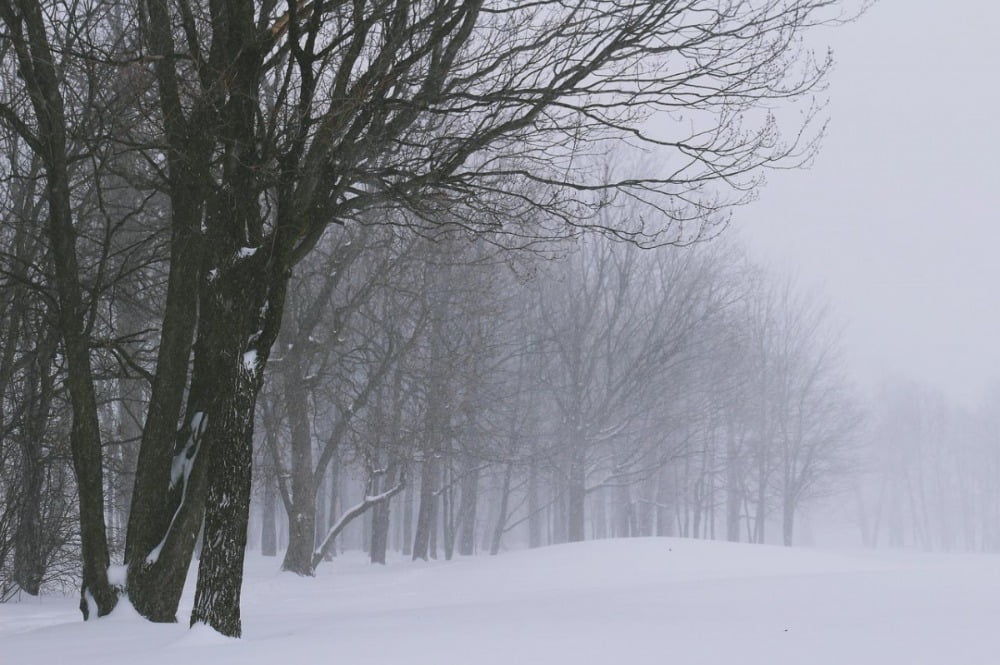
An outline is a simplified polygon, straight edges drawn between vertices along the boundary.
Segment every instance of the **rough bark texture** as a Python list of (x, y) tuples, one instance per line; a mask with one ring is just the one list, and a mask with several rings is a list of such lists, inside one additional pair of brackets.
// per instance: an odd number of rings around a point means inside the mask
[(206, 289), (207, 295), (202, 299), (199, 329), (195, 350), (195, 375), (208, 377), (212, 390), (203, 397), (205, 402), (188, 407), (204, 412), (207, 422), (201, 454), (207, 454), (208, 479), (206, 496), (203, 545), (191, 623), (206, 623), (225, 636), (240, 636), (240, 604), (244, 554), (246, 546), (252, 472), (252, 440), (255, 405), (262, 382), (262, 372), (277, 332), (277, 326), (284, 303), (287, 272), (277, 278), (265, 269), (265, 258), (253, 256), (240, 260)]
[[(189, 203), (197, 198), (183, 181), (175, 185), (171, 263), (157, 365), (151, 390), (150, 403), (139, 449), (135, 481), (127, 529), (125, 559), (129, 569), (128, 589), (130, 600), (140, 614), (154, 621), (174, 621), (176, 607), (164, 607), (158, 597), (163, 593), (180, 598), (176, 586), (183, 585), (183, 577), (176, 574), (165, 575), (163, 570), (152, 570), (145, 564), (149, 555), (168, 535), (169, 531), (182, 525), (174, 520), (181, 507), (182, 496), (190, 505), (204, 500), (200, 493), (204, 484), (187, 482), (186, 493), (180, 493), (170, 477), (176, 455), (201, 435), (192, 432), (189, 419), (178, 429), (188, 375), (197, 309), (198, 280), (201, 260), (196, 245), (201, 241), (197, 226), (202, 208)], [(200, 526), (200, 518), (184, 522), (187, 529), (196, 531)], [(187, 561), (176, 568), (186, 575)], [(191, 385), (191, 393), (197, 392), (199, 387)], [(172, 486), (172, 491), (163, 492), (163, 488)]]
[[(157, 57), (153, 62), (166, 141), (167, 189), (171, 206), (170, 268), (155, 373), (137, 461), (136, 474), (126, 538), (127, 589), (131, 603), (140, 614), (153, 621), (175, 622), (176, 610), (202, 521), (207, 455), (201, 454), (207, 413), (196, 406), (212, 386), (207, 376), (192, 376), (189, 384), (189, 366), (198, 314), (199, 293), (206, 254), (201, 230), (205, 219), (209, 165), (214, 127), (208, 120), (212, 112), (208, 104), (199, 102), (188, 116), (183, 110), (175, 60), (163, 56), (176, 52), (167, 0), (150, 0), (144, 5), (147, 11), (145, 36), (150, 53)], [(186, 388), (188, 392), (188, 414), (181, 420)], [(187, 469), (182, 478), (174, 475), (177, 468)]]
[(246, 546), (251, 480), (253, 416), (259, 382), (255, 377), (256, 371), (241, 368), (237, 371), (240, 376), (218, 387), (227, 393), (210, 412), (210, 422), (206, 434), (209, 456), (208, 465), (211, 470), (207, 493), (203, 543), (194, 608), (191, 617), (191, 623), (206, 623), (224, 635), (238, 637), (241, 633), (240, 606), (244, 554)]

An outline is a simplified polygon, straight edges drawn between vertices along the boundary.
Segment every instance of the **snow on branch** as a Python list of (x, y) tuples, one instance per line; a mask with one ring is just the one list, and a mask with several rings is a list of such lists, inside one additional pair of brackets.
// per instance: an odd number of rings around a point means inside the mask
[(314, 550), (312, 564), (314, 568), (321, 562), (337, 536), (348, 524), (374, 506), (387, 501), (404, 489), (406, 484), (405, 477), (401, 477), (398, 483), (390, 489), (379, 494), (366, 496), (362, 501), (345, 512), (330, 529), (320, 545)]

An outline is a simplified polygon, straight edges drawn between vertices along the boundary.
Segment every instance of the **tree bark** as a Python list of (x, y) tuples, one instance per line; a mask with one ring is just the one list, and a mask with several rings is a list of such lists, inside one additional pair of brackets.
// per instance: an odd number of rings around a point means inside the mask
[(241, 633), (240, 600), (249, 511), (252, 473), (252, 445), (255, 405), (263, 379), (263, 369), (276, 336), (283, 308), (288, 271), (278, 269), (277, 274), (266, 269), (276, 267), (273, 258), (255, 255), (240, 261), (205, 289), (195, 350), (195, 375), (207, 375), (211, 390), (194, 408), (205, 413), (206, 423), (203, 446), (207, 455), (208, 480), (205, 506), (204, 539), (191, 624), (205, 623), (224, 635), (238, 637)]
[[(176, 61), (167, 56), (175, 52), (167, 0), (151, 0), (146, 3), (145, 35), (150, 54), (160, 57), (153, 61), (166, 140), (167, 189), (171, 206), (170, 265), (156, 366), (139, 452), (126, 538), (127, 589), (131, 603), (140, 614), (153, 621), (173, 622), (202, 519), (206, 455), (199, 455), (207, 413), (189, 407), (186, 418), (181, 419), (186, 388), (189, 402), (205, 389), (206, 378), (192, 377), (188, 384), (191, 355), (198, 316), (199, 291), (205, 254), (201, 227), (205, 218), (209, 161), (214, 127), (208, 121), (210, 110), (200, 101), (186, 118), (178, 89)], [(186, 477), (176, 478), (175, 469), (186, 468)]]
[(41, 454), (41, 449), (54, 392), (54, 379), (51, 367), (56, 341), (53, 335), (43, 335), (37, 344), (27, 371), (25, 394), (27, 406), (20, 442), (22, 466), (20, 476), (21, 486), (18, 498), (18, 517), (14, 540), (13, 580), (22, 590), (31, 595), (38, 595), (48, 564), (42, 511), (45, 468)]
[(289, 531), (289, 543), (282, 565), (282, 570), (305, 576), (315, 575), (312, 560), (316, 537), (316, 490), (314, 483), (311, 428), (308, 413), (308, 395), (303, 378), (306, 374), (303, 367), (304, 361), (300, 353), (292, 349), (286, 356), (283, 371), (285, 403), (291, 431), (291, 511), (288, 515)]

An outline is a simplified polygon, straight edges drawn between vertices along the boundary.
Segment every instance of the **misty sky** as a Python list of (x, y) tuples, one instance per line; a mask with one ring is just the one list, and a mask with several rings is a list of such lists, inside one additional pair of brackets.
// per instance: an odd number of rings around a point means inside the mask
[(822, 42), (832, 44), (837, 64), (829, 85), (829, 131), (817, 161), (810, 171), (772, 173), (759, 201), (737, 212), (734, 226), (750, 241), (756, 255), (826, 292), (845, 327), (845, 348), (853, 371), (866, 388), (885, 373), (916, 379), (971, 407), (1000, 377), (1000, 229), (996, 228), (1000, 198), (1000, 124), (997, 120), (1000, 90), (995, 82), (1000, 68), (1000, 40), (996, 35), (1000, 7), (984, 0), (966, 0), (947, 5), (927, 0), (881, 0), (857, 23), (820, 34)]

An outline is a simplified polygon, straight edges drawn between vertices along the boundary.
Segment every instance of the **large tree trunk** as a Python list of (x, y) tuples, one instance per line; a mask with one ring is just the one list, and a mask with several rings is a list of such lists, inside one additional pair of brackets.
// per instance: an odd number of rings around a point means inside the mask
[(244, 556), (246, 544), (252, 471), (252, 440), (254, 408), (259, 382), (255, 377), (256, 370), (250, 370), (218, 387), (227, 393), (209, 413), (209, 423), (206, 434), (209, 457), (210, 478), (207, 492), (203, 542), (194, 607), (191, 616), (191, 624), (206, 623), (224, 635), (236, 637), (241, 635), (240, 604)]
[(203, 374), (210, 377), (211, 392), (194, 403), (194, 408), (204, 412), (206, 421), (202, 454), (207, 454), (208, 484), (205, 505), (204, 538), (191, 624), (205, 623), (224, 635), (240, 636), (240, 600), (249, 511), (252, 473), (252, 441), (256, 400), (263, 381), (263, 369), (276, 336), (284, 303), (287, 272), (270, 273), (264, 269), (273, 266), (269, 259), (255, 256), (243, 259), (205, 289), (208, 295), (202, 299), (199, 329), (195, 350), (195, 375)]
[[(197, 358), (188, 401), (188, 414), (178, 435), (172, 462), (162, 488), (150, 488), (137, 482), (132, 511), (138, 507), (149, 519), (149, 524), (140, 526), (137, 514), (133, 512), (129, 521), (129, 542), (126, 552), (129, 600), (140, 614), (153, 621), (174, 622), (193, 553), (202, 526), (209, 469), (209, 439), (207, 432), (213, 417), (218, 417), (209, 406), (220, 390), (230, 390), (220, 386), (223, 377), (213, 375), (204, 358)], [(159, 540), (149, 547), (143, 540), (152, 537), (159, 532)], [(151, 527), (163, 523), (162, 531), (157, 532)], [(160, 498), (155, 502), (150, 494)], [(144, 465), (140, 454), (140, 468)]]
[[(198, 315), (199, 292), (205, 255), (202, 228), (205, 216), (213, 126), (209, 121), (213, 110), (201, 103), (186, 117), (178, 89), (176, 62), (167, 56), (175, 51), (167, 0), (149, 0), (146, 35), (155, 70), (167, 144), (168, 190), (171, 206), (170, 266), (156, 367), (139, 453), (126, 538), (125, 561), (128, 569), (128, 598), (138, 612), (152, 621), (173, 622), (202, 518), (207, 455), (200, 454), (207, 419), (198, 396), (210, 389), (209, 377), (192, 376), (188, 384), (191, 355)], [(181, 418), (186, 390), (188, 394), (187, 417)], [(183, 478), (176, 474), (177, 469), (184, 469)]]
[(204, 507), (203, 544), (191, 623), (205, 623), (226, 636), (241, 635), (240, 601), (252, 479), (252, 438), (256, 400), (263, 381), (263, 370), (280, 328), (299, 225), (309, 214), (296, 209), (287, 189), (278, 197), (275, 222), (276, 236), (264, 244), (261, 202), (259, 139), (256, 129), (263, 55), (252, 2), (224, 3), (214, 20), (215, 36), (226, 53), (214, 75), (226, 76), (226, 97), (217, 107), (220, 178), (222, 185), (212, 193), (203, 241), (210, 251), (210, 268), (201, 282), (195, 355), (195, 383), (201, 370), (213, 392), (192, 403), (195, 411), (205, 413), (204, 453), (207, 457), (208, 481)]
[(37, 441), (23, 435), (21, 442), (20, 492), (17, 498), (17, 524), (13, 537), (14, 552), (12, 578), (21, 590), (35, 597), (39, 594), (46, 569), (46, 555), (43, 541), (45, 537), (41, 511), (44, 468), (37, 449)]
[(283, 369), (285, 404), (291, 431), (291, 510), (288, 515), (289, 531), (289, 543), (282, 565), (283, 570), (306, 576), (314, 575), (312, 563), (316, 537), (316, 492), (314, 484), (311, 430), (308, 413), (308, 395), (303, 378), (306, 374), (301, 355), (293, 350), (286, 355)]

